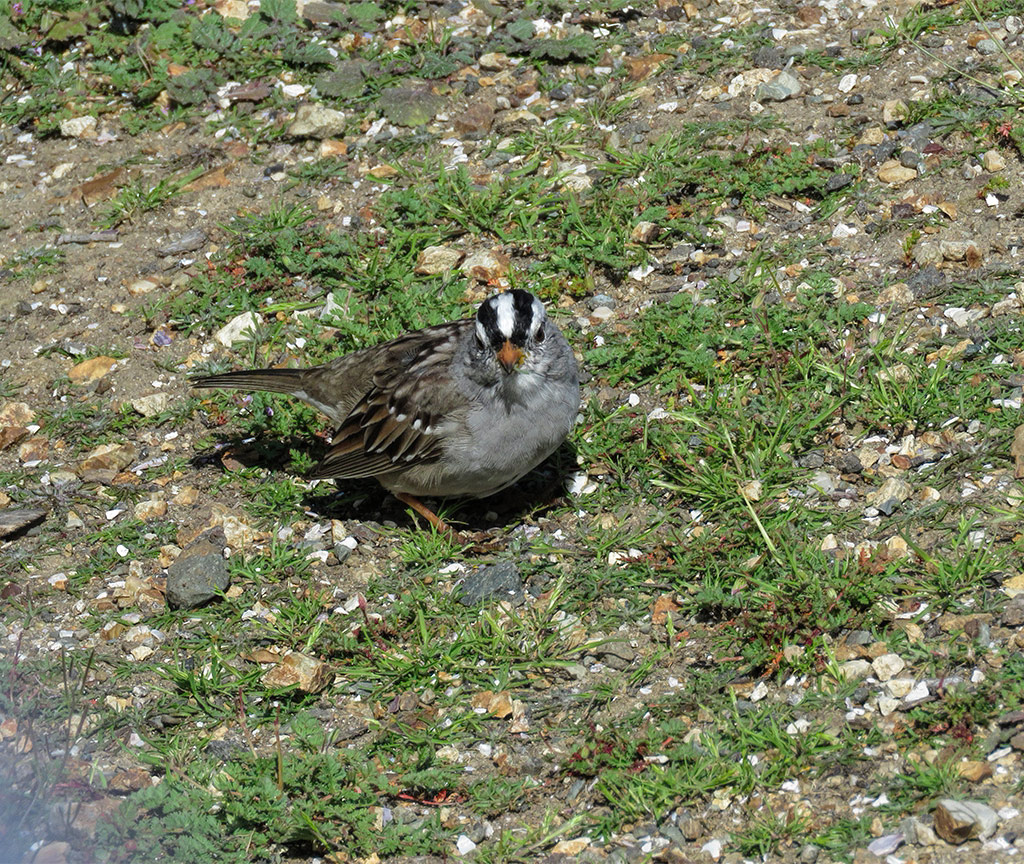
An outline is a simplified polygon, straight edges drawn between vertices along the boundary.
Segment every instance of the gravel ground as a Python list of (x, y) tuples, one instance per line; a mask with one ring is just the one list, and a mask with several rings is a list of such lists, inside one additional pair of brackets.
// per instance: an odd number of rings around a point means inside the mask
[[(245, 484), (224, 482), (222, 461), (208, 446), (212, 409), (194, 410), (156, 426), (136, 422), (186, 403), (189, 373), (213, 360), (249, 366), (254, 352), (215, 327), (186, 332), (167, 310), (232, 240), (226, 227), (236, 215), (305, 203), (328, 230), (376, 232), (375, 205), (402, 163), (373, 148), (384, 140), (428, 133), (440, 164), (483, 175), (522, 167), (521, 157), (494, 159), (494, 145), (574, 108), (610, 103), (628, 85), (633, 100), (601, 124), (609, 147), (625, 155), (687, 125), (737, 121), (744, 150), (822, 142), (832, 150), (817, 163), (834, 191), (858, 178), (857, 193), (827, 211), (801, 195), (773, 189), (750, 206), (736, 198), (717, 207), (708, 243), (657, 243), (658, 225), (640, 222), (632, 235), (648, 256), (617, 279), (600, 270), (582, 295), (566, 291), (554, 304), (582, 360), (612, 327), (630, 331), (647, 306), (722, 273), (740, 272), (778, 244), (805, 242), (834, 278), (835, 295), (872, 306), (865, 332), (901, 321), (906, 345), (951, 363), (981, 350), (987, 325), (1021, 315), (1021, 289), (981, 292), (975, 303), (946, 302), (953, 285), (1013, 284), (1024, 242), (1024, 165), (1011, 140), (984, 139), (914, 107), (953, 92), (961, 112), (1001, 101), (1019, 119), (1024, 28), (1018, 14), (962, 20), (915, 35), (868, 65), (827, 67), (806, 57), (867, 57), (914, 4), (659, 3), (593, 14), (536, 10), (534, 26), (556, 38), (577, 31), (617, 38), (554, 88), (540, 88), (535, 65), (495, 46), (492, 31), (512, 13), (453, 2), (400, 15), (365, 38), (384, 40), (432, 19), (479, 49), (441, 88), (402, 94), (359, 127), (335, 126), (309, 91), (267, 108), (253, 95), (253, 113), (271, 116), (277, 135), (220, 133), (212, 103), (193, 120), (129, 135), (120, 109), (48, 136), (10, 124), (0, 128), (0, 257), (0, 512), (39, 510), (0, 543), (4, 606), (0, 634), (9, 663), (98, 654), (81, 691), (113, 711), (125, 699), (140, 711), (161, 685), (150, 672), (123, 672), (184, 650), (188, 616), (167, 624), (172, 562), (201, 535), (214, 540), (175, 605), (194, 606), (195, 583), (223, 578), (223, 547), (240, 556), (283, 542), (313, 553), (312, 584), (351, 615), (369, 584), (395, 570), (409, 516), (376, 489), (342, 512), (315, 498), (285, 532), (244, 510)], [(883, 432), (836, 420), (811, 450), (793, 456), (814, 481), (814, 505), (843, 523), (854, 512), (858, 527), (822, 537), (823, 550), (890, 563), (921, 549), (953, 554), (918, 523), (906, 535), (895, 518), (907, 502), (973, 502), (990, 517), (964, 538), (1008, 551), (971, 612), (893, 603), (892, 626), (908, 636), (897, 651), (875, 631), (848, 628), (831, 636), (832, 676), (860, 683), (844, 701), (814, 703), (782, 731), (797, 738), (809, 727), (864, 730), (864, 761), (792, 777), (748, 796), (724, 787), (598, 838), (581, 830), (503, 860), (596, 861), (919, 861), (1011, 861), (1024, 846), (1024, 718), (1013, 700), (981, 728), (964, 721), (975, 750), (957, 763), (970, 840), (958, 842), (955, 805), (937, 806), (939, 793), (894, 819), (886, 805), (886, 783), (942, 756), (942, 748), (900, 744), (908, 711), (998, 675), (1019, 648), (1024, 620), (1018, 515), (1024, 448), (1004, 452), (936, 489), (914, 473), (923, 465), (985, 453), (992, 440), (985, 417), (926, 428), (903, 423)], [(536, 776), (545, 792), (523, 809), (483, 818), (452, 802), (442, 808), (452, 856), (482, 854), (502, 829), (536, 825), (552, 803), (564, 819), (605, 809), (592, 778), (558, 770), (579, 745), (575, 728), (559, 719), (580, 693), (619, 688), (589, 721), (609, 729), (727, 660), (708, 621), (677, 621), (683, 637), (673, 658), (644, 667), (662, 648), (657, 625), (685, 590), (650, 587), (651, 613), (609, 636), (573, 616), (586, 650), (530, 707), (473, 702), (508, 724), (500, 759), (489, 743), (443, 755), (478, 776)], [(97, 848), (96, 826), (130, 794), (164, 775), (145, 759), (141, 727), (93, 739), (84, 708), (60, 725), (32, 724), (24, 680), (10, 671), (0, 750), (12, 787), (30, 789), (45, 771), (60, 771), (29, 819), (4, 835), (13, 862), (29, 842), (39, 861), (133, 860)], [(485, 516), (460, 511), (492, 547), (433, 573), (444, 589), (522, 540), (542, 540), (600, 566), (671, 555), (673, 539), (649, 531), (641, 548), (588, 547), (585, 526), (643, 526), (686, 504), (657, 495), (614, 513), (592, 504), (611, 471), (584, 461), (570, 478), (566, 500), (551, 492), (551, 465), (522, 490), (561, 502), (539, 513), (523, 505)], [(463, 268), (469, 299), (508, 283), (508, 270), (529, 267), (530, 250), (472, 237), (423, 256), (421, 265)], [(128, 177), (155, 181), (194, 166), (202, 173), (172, 201), (105, 230), (96, 216)], [(782, 824), (804, 816), (867, 821), (868, 836), (822, 849), (809, 825), (756, 854), (731, 840), (768, 815)], [(585, 368), (585, 399), (656, 421), (674, 406), (665, 393), (640, 381), (618, 381)], [(739, 712), (801, 704), (817, 679), (764, 672), (728, 681)], [(111, 444), (83, 449), (73, 435), (89, 433), (88, 419), (65, 436), (43, 421), (55, 409), (98, 401), (129, 406)], [(1024, 342), (993, 348), (992, 414), (1020, 411)], [(368, 702), (350, 703), (328, 688), (315, 706), (320, 720), (358, 744), (375, 718)], [(535, 605), (548, 595), (513, 566), (460, 589)], [(694, 69), (677, 60), (742, 27), (758, 30), (763, 44)], [(343, 177), (296, 182), (294, 171), (332, 153), (346, 154)], [(18, 254), (42, 246), (64, 253), (58, 270), (25, 276)], [(275, 732), (233, 725), (224, 740), (273, 754)], [(583, 152), (559, 165), (585, 191), (596, 157)], [(390, 803), (394, 818), (412, 821), (436, 810), (421, 802)], [(717, 723), (696, 701), (680, 722), (692, 731)], [(803, 270), (795, 258), (777, 291), (764, 302), (783, 302)], [(395, 696), (391, 717), (410, 721), (426, 706)], [(266, 465), (266, 457), (235, 446), (228, 466)], [(70, 690), (39, 684), (33, 698), (64, 699)], [(302, 14), (325, 21), (331, 4), (310, 3)], [(908, 386), (895, 357), (887, 369), (894, 387)], [(106, 565), (84, 582), (75, 576), (106, 554)], [(90, 539), (106, 527), (111, 555)], [(331, 677), (314, 655), (307, 674)], [(768, 745), (741, 758), (772, 760)], [(252, 617), (264, 614), (255, 590), (249, 598)], [(651, 49), (675, 36), (676, 54)], [(153, 530), (119, 534), (128, 520)], [(381, 861), (443, 860), (395, 854)]]

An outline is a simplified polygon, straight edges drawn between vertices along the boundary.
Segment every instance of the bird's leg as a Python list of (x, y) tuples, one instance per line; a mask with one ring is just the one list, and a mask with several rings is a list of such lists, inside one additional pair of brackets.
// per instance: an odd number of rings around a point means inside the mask
[(426, 519), (437, 531), (446, 533), (450, 535), (455, 535), (453, 529), (449, 526), (419, 500), (410, 494), (405, 493), (393, 492), (394, 496), (400, 501), (410, 507)]

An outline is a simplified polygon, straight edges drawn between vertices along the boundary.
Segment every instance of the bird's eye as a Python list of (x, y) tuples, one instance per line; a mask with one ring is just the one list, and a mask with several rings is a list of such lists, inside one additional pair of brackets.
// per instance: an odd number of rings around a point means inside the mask
[(483, 351), (487, 347), (485, 342), (483, 338), (478, 334), (476, 334), (476, 346), (479, 351)]
[(543, 325), (538, 331), (534, 338), (535, 343), (539, 344), (543, 342), (546, 336), (546, 332)]

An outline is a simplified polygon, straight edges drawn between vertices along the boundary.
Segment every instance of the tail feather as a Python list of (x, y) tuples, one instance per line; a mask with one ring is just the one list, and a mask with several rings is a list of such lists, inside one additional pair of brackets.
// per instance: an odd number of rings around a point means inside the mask
[(193, 387), (206, 389), (223, 388), (251, 391), (264, 391), (293, 394), (303, 389), (301, 374), (303, 370), (289, 369), (265, 369), (257, 370), (231, 372), (192, 379), (190, 383)]

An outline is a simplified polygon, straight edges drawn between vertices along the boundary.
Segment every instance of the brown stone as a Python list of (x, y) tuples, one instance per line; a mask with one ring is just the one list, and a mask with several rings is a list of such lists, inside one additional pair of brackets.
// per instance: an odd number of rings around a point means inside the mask
[(625, 63), (628, 71), (627, 76), (630, 81), (636, 82), (645, 80), (657, 71), (666, 62), (672, 59), (672, 54), (655, 53), (643, 56), (626, 58)]
[(21, 441), (29, 434), (29, 430), (22, 426), (4, 426), (0, 428), (0, 450), (3, 450)]
[(330, 683), (332, 676), (329, 665), (303, 652), (292, 651), (283, 657), (278, 665), (267, 672), (262, 679), (265, 686), (276, 689), (297, 685), (301, 691), (313, 693), (321, 691)]
[(490, 91), (485, 91), (472, 98), (465, 110), (459, 113), (454, 122), (454, 129), (461, 134), (486, 134), (490, 129), (493, 122), (496, 110), (495, 94)]
[(796, 13), (796, 18), (801, 22), (805, 24), (819, 24), (821, 20), (822, 12), (819, 7), (812, 5), (805, 5), (797, 8)]
[(26, 402), (6, 402), (0, 409), (0, 427), (9, 426), (27, 426), (33, 422), (35, 418), (35, 414)]
[(330, 139), (325, 139), (320, 142), (320, 158), (335, 158), (347, 155), (347, 144), (345, 141)]
[(98, 380), (107, 374), (116, 366), (117, 359), (107, 356), (99, 356), (84, 361), (76, 365), (69, 371), (68, 376), (73, 384), (84, 384), (93, 382)]
[(129, 465), (137, 458), (137, 451), (134, 445), (129, 443), (109, 444), (100, 445), (88, 454), (79, 464), (76, 470), (80, 477), (90, 472), (96, 471), (111, 472), (115, 474)]
[(150, 787), (153, 783), (153, 779), (149, 772), (141, 768), (133, 768), (119, 771), (110, 779), (108, 788), (113, 791), (129, 793)]
[(19, 447), (18, 453), (20, 461), (24, 463), (40, 461), (46, 458), (49, 448), (49, 442), (47, 438), (39, 436), (26, 439)]
[(992, 777), (994, 772), (992, 766), (986, 761), (971, 760), (958, 763), (957, 768), (961, 777), (971, 782), (977, 782)]
[(950, 844), (958, 845), (977, 837), (982, 833), (982, 824), (973, 809), (977, 807), (970, 802), (944, 800), (939, 802), (934, 811), (934, 826), (936, 834)]
[(508, 256), (501, 252), (490, 250), (485, 250), (472, 255), (463, 262), (461, 270), (469, 276), (481, 282), (493, 282), (504, 276), (508, 271), (510, 260)]
[(882, 164), (878, 170), (878, 179), (883, 182), (895, 186), (902, 185), (917, 178), (918, 175), (916, 169), (905, 167), (895, 160), (890, 160)]

